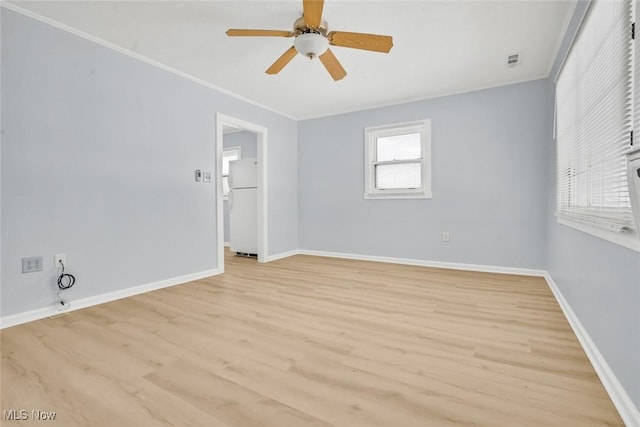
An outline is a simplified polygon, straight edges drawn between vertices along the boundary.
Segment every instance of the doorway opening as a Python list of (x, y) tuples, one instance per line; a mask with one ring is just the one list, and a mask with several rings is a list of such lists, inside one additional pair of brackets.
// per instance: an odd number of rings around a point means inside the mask
[[(242, 137), (247, 136), (247, 141), (255, 136), (255, 152), (250, 151), (253, 149), (249, 141), (245, 147), (245, 153), (249, 155), (254, 154), (257, 161), (256, 180), (256, 209), (257, 259), (259, 263), (265, 262), (268, 257), (267, 208), (268, 195), (267, 176), (267, 158), (268, 134), (266, 128), (240, 119), (217, 113), (216, 118), (216, 178), (217, 248), (218, 267), (221, 273), (224, 272), (225, 241), (225, 203), (225, 191), (228, 185), (228, 170), (223, 167), (223, 156), (225, 152), (224, 141), (225, 135), (229, 135), (228, 139), (237, 139), (236, 143), (230, 143), (226, 154), (233, 156), (233, 148), (239, 148), (238, 152), (246, 159), (247, 155), (242, 155)], [(238, 137), (232, 137), (236, 133)]]

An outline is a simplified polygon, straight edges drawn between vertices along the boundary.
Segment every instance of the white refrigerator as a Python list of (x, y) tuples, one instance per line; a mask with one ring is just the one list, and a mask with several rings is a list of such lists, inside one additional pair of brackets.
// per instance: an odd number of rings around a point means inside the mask
[(238, 254), (247, 255), (257, 255), (258, 251), (257, 244), (257, 158), (246, 158), (229, 162), (229, 181), (230, 191), (229, 200), (230, 250)]

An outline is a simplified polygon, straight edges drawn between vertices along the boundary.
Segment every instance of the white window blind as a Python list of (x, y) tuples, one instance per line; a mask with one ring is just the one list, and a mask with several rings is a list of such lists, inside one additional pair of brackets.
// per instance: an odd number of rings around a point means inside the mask
[[(640, 41), (638, 42), (633, 42), (634, 46), (634, 88), (634, 93), (633, 97), (634, 101), (634, 114), (633, 125), (634, 129), (637, 129), (633, 146), (636, 148), (640, 145), (640, 76)], [(640, 0), (636, 0), (634, 3), (635, 14), (638, 15), (640, 10)], [(636, 28), (636, 34), (637, 32), (640, 28)], [(637, 33), (636, 38), (640, 37)]]
[(557, 132), (557, 213), (559, 218), (617, 232), (629, 231), (634, 225), (626, 176), (626, 164), (625, 153), (630, 148), (632, 125), (632, 78), (631, 1), (608, 1), (594, 0), (564, 64), (556, 84)]

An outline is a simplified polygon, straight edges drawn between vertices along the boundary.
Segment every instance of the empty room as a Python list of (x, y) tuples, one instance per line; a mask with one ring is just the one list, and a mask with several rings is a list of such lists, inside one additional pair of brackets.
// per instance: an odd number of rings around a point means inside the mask
[(640, 426), (640, 146), (635, 128), (640, 122), (640, 47), (635, 43), (638, 3), (628, 0), (365, 1), (361, 0), (205, 1), (0, 1), (1, 60), (0, 65), (0, 405), (2, 426), (424, 427), (457, 426)]

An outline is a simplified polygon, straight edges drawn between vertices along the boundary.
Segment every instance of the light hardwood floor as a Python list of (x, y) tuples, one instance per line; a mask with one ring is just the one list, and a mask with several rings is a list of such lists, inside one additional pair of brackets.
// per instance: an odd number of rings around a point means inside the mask
[(480, 425), (491, 426), (573, 426), (624, 425), (542, 278), (467, 272), (304, 256), (297, 256), (264, 265), (226, 255), (226, 274), (74, 312), (58, 319), (47, 319), (2, 330), (1, 408), (56, 411), (56, 421), (1, 421), (1, 425), (94, 426), (293, 426), (387, 426), (391, 427)]

